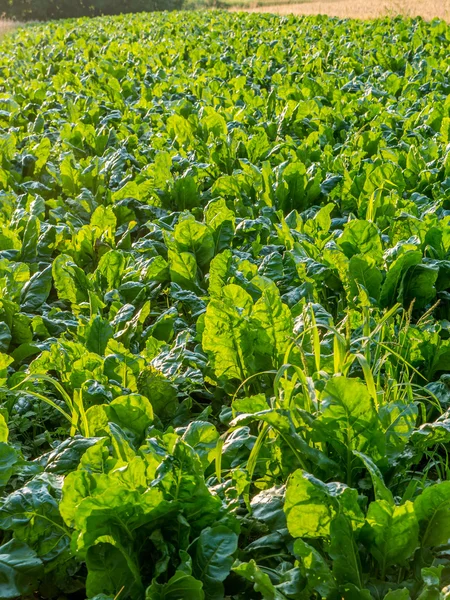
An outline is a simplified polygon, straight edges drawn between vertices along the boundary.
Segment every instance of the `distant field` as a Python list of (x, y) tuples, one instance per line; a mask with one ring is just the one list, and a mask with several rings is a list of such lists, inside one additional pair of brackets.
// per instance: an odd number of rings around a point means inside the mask
[(317, 14), (325, 14), (331, 16), (367, 19), (401, 14), (407, 16), (420, 16), (429, 20), (437, 17), (443, 19), (450, 20), (450, 0), (344, 0), (308, 1), (299, 3), (295, 2), (272, 2), (268, 0), (258, 0), (233, 4), (234, 9), (242, 9), (252, 12), (256, 11), (283, 14), (312, 15)]
[(1, 19), (0, 20), (0, 37), (4, 34), (12, 29), (13, 25), (11, 22), (12, 21), (8, 21)]

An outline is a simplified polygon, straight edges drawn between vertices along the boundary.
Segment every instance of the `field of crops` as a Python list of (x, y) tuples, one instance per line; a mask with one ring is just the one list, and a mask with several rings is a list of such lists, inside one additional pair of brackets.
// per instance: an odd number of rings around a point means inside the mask
[(157, 14), (65, 22), (28, 27), (4, 38), (0, 50), (0, 598), (128, 600), (442, 600), (450, 597), (450, 94), (449, 70), (450, 30), (443, 22), (388, 20), (372, 22), (213, 13)]

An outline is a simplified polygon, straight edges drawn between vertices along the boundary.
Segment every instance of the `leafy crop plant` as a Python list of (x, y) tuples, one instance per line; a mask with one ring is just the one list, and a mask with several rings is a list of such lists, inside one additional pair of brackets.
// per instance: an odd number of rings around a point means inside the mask
[(394, 19), (371, 22), (194, 12), (150, 14), (53, 22), (23, 27), (0, 43), (0, 599), (189, 600), (442, 600), (450, 598), (450, 97), (449, 70), (450, 30), (444, 22)]

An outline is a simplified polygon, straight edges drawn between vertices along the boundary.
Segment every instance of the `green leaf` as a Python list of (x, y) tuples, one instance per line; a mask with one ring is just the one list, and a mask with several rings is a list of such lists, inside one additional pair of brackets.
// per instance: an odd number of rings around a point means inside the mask
[(183, 440), (193, 448), (199, 457), (205, 470), (214, 459), (216, 454), (216, 451), (219, 435), (214, 425), (204, 421), (193, 421), (188, 426), (183, 435)]
[(196, 578), (203, 582), (206, 598), (216, 599), (223, 598), (223, 587), (221, 583), (228, 577), (234, 560), (233, 556), (237, 549), (238, 535), (227, 527), (223, 525), (219, 525), (204, 529), (201, 533), (195, 545), (195, 554), (193, 560), (193, 573)]
[(20, 260), (26, 263), (33, 262), (36, 260), (37, 246), (40, 229), (40, 223), (38, 217), (31, 215), (26, 224), (23, 236), (22, 246), (20, 256)]
[[(213, 495), (206, 484), (202, 464), (194, 450), (178, 437), (175, 442), (171, 453), (164, 458), (157, 470), (157, 474), (161, 474), (161, 485), (164, 490), (164, 499), (182, 504), (184, 517), (188, 520), (192, 530), (198, 532), (216, 523), (222, 506), (221, 500), (217, 495)], [(233, 538), (228, 538), (223, 547), (228, 548), (233, 543)], [(205, 567), (201, 565), (201, 570)], [(218, 540), (214, 538), (213, 542)]]
[(410, 267), (405, 273), (402, 279), (398, 294), (398, 299), (402, 301), (404, 306), (407, 308), (414, 302), (414, 309), (421, 309), (434, 300), (436, 296), (436, 290), (435, 285), (439, 272), (438, 267), (421, 264)]
[(140, 436), (144, 434), (145, 429), (153, 422), (153, 411), (152, 406), (148, 399), (141, 395), (137, 394), (130, 394), (120, 396), (114, 399), (110, 404), (106, 406), (106, 411), (109, 415), (109, 419), (124, 428), (128, 428)]
[(198, 287), (197, 270), (197, 264), (195, 255), (190, 252), (180, 252), (172, 250), (169, 250), (168, 255), (169, 269), (171, 280), (179, 285), (184, 289), (188, 289), (192, 291), (197, 291)]
[(386, 568), (395, 564), (402, 564), (412, 556), (418, 545), (418, 539), (419, 529), (413, 503), (409, 501), (399, 506), (394, 506), (384, 500), (378, 500), (370, 504), (366, 518), (373, 536), (370, 543), (370, 551), (380, 565), (383, 574)]
[(414, 502), (414, 509), (420, 525), (421, 542), (424, 547), (436, 546), (447, 543), (450, 538), (450, 481), (444, 481), (425, 488), (421, 495), (416, 498)]
[[(94, 234), (94, 240), (102, 237), (110, 242), (114, 243), (114, 235), (117, 223), (117, 219), (111, 206), (106, 206), (99, 205), (92, 214), (90, 222), (91, 229)], [(103, 256), (100, 263), (104, 257), (110, 255), (107, 262), (111, 259), (111, 255), (117, 257), (117, 253), (110, 251)]]
[(192, 576), (182, 571), (178, 570), (165, 584), (160, 584), (154, 581), (146, 592), (145, 600), (204, 600), (205, 596), (203, 589), (203, 584)]
[(366, 255), (371, 259), (378, 262), (382, 256), (382, 246), (378, 228), (372, 223), (363, 220), (353, 219), (346, 224), (342, 235), (338, 238), (337, 242), (345, 254), (349, 259), (358, 254)]
[(15, 539), (13, 539), (0, 547), (0, 597), (5, 600), (20, 597), (24, 597), (34, 592), (37, 586), (38, 579), (43, 573), (43, 563), (37, 556), (35, 552), (24, 543)]
[(353, 451), (353, 454), (361, 459), (369, 472), (370, 476), (371, 476), (375, 494), (375, 499), (386, 501), (390, 505), (394, 505), (394, 500), (393, 496), (391, 492), (386, 486), (384, 482), (383, 477), (380, 471), (373, 461), (367, 456), (362, 453), (357, 451)]
[(412, 436), (414, 431), (419, 410), (416, 403), (404, 402), (399, 401), (385, 404), (379, 410), (380, 419), (385, 430), (386, 446), (386, 454), (391, 460), (397, 456), (402, 453), (406, 445)]
[[(10, 445), (4, 442), (0, 442), (0, 487), (4, 487), (8, 482), (10, 478), (13, 474), (16, 466), (20, 459), (18, 452)], [(5, 432), (3, 429), (3, 437), (5, 437)]]
[(442, 600), (442, 596), (441, 591), (445, 593), (445, 589), (441, 590), (442, 586), (441, 582), (442, 572), (445, 565), (441, 565), (422, 568), (421, 573), (424, 584), (423, 588), (417, 600)]
[(104, 355), (109, 340), (113, 334), (113, 329), (107, 320), (97, 315), (91, 319), (89, 324), (86, 328), (86, 348), (90, 351), (102, 356)]
[(47, 299), (50, 293), (52, 285), (52, 267), (48, 265), (45, 269), (34, 274), (22, 289), (20, 298), (21, 310), (25, 312), (34, 312), (40, 308)]
[(225, 250), (221, 253), (216, 255), (210, 263), (209, 278), (209, 293), (212, 299), (214, 297), (220, 298), (222, 295), (222, 291), (228, 280), (230, 273), (230, 269), (232, 261), (232, 255), (231, 250)]
[(233, 413), (255, 414), (256, 413), (268, 410), (269, 406), (266, 398), (264, 394), (259, 394), (257, 395), (239, 399), (233, 399), (232, 405)]
[(351, 257), (349, 264), (348, 270), (350, 286), (351, 299), (359, 295), (358, 284), (364, 287), (370, 297), (371, 297), (378, 301), (380, 296), (381, 284), (383, 277), (381, 271), (375, 266), (371, 262), (370, 256), (364, 257), (357, 255)]
[(330, 536), (330, 523), (336, 516), (340, 508), (354, 523), (362, 523), (363, 517), (357, 501), (358, 492), (340, 483), (333, 483), (325, 484), (308, 473), (298, 469), (290, 478), (287, 485), (284, 510), (286, 515), (289, 532), (294, 537), (308, 537), (313, 538)]
[(97, 268), (95, 274), (97, 278), (102, 277), (106, 284), (108, 290), (114, 289), (119, 287), (125, 267), (125, 258), (122, 252), (115, 250), (111, 250), (103, 255), (100, 260)]
[(161, 372), (154, 368), (149, 367), (140, 372), (137, 382), (138, 392), (149, 399), (153, 410), (158, 417), (164, 421), (172, 418), (176, 412), (179, 405), (177, 395), (177, 391), (175, 387)]
[(12, 356), (8, 356), (8, 355), (0, 352), (0, 387), (4, 385), (7, 381), (8, 377), (8, 367), (14, 362), (14, 358)]
[(253, 589), (260, 594), (264, 600), (285, 600), (286, 597), (274, 587), (268, 574), (263, 572), (253, 559), (249, 563), (239, 562), (233, 567), (233, 571), (253, 584)]
[(179, 221), (175, 227), (173, 235), (178, 252), (183, 253), (192, 253), (195, 257), (197, 264), (201, 267), (205, 267), (214, 255), (214, 241), (211, 229), (207, 225), (197, 222), (192, 215), (187, 215)]
[(400, 589), (390, 591), (385, 595), (383, 600), (410, 600), (410, 594), (408, 589), (404, 588)]
[(104, 594), (114, 596), (118, 595), (123, 590), (128, 597), (132, 598), (141, 596), (143, 592), (142, 584), (134, 575), (122, 551), (110, 543), (101, 542), (88, 549), (86, 557), (86, 564), (88, 572), (86, 583), (86, 594), (90, 597), (100, 594)]
[(12, 338), (11, 331), (6, 322), (0, 322), (0, 351), (4, 351), (4, 352), (8, 351)]
[(329, 597), (327, 596), (336, 590), (336, 583), (328, 565), (318, 550), (309, 545), (301, 539), (297, 539), (294, 543), (294, 555), (302, 560), (303, 566), (305, 570), (307, 579), (307, 586), (309, 590), (315, 590), (324, 597)]
[(271, 282), (263, 291), (261, 298), (255, 303), (252, 314), (252, 320), (257, 321), (257, 338), (256, 342), (259, 352), (263, 354), (270, 354), (273, 365), (276, 369), (283, 364), (284, 356), (289, 345), (290, 345), (293, 328), (293, 319), (290, 310), (287, 305), (282, 303), (279, 292), (275, 284)]
[[(180, 210), (191, 209), (199, 205), (199, 193), (196, 181), (192, 175), (185, 175), (174, 180), (172, 193), (174, 204)], [(170, 120), (169, 116), (168, 122)]]
[(397, 190), (400, 195), (403, 192), (405, 184), (401, 168), (397, 165), (390, 162), (386, 162), (377, 166), (371, 171), (365, 183), (364, 188), (365, 191), (370, 194), (377, 189), (385, 189), (389, 190), (392, 189)]
[(3, 414), (0, 413), (0, 443), (4, 443), (8, 442), (9, 432), (8, 426), (5, 418)]
[(399, 295), (399, 290), (404, 273), (412, 266), (417, 265), (422, 261), (422, 255), (420, 251), (415, 250), (402, 253), (390, 266), (381, 290), (380, 302), (381, 306), (386, 307), (392, 306), (396, 302)]
[(224, 287), (222, 291), (223, 299), (211, 299), (206, 311), (202, 343), (203, 348), (211, 358), (217, 377), (225, 376), (230, 379), (235, 378), (242, 380), (250, 373), (254, 348), (254, 329), (251, 325), (250, 316), (253, 305), (250, 295), (239, 286), (231, 284)]
[(88, 301), (89, 297), (88, 292), (91, 287), (83, 270), (76, 265), (68, 255), (60, 254), (54, 261), (52, 265), (52, 273), (58, 296), (61, 300), (65, 300), (73, 304), (78, 304), (79, 302)]
[(336, 516), (332, 521), (330, 525), (330, 533), (331, 541), (329, 550), (329, 554), (333, 561), (333, 575), (336, 581), (340, 585), (345, 585), (351, 583), (361, 589), (362, 587), (362, 580), (360, 559), (357, 546), (355, 542), (351, 525), (350, 520), (341, 514)]
[(214, 136), (227, 135), (227, 125), (225, 120), (223, 116), (219, 114), (216, 110), (210, 106), (205, 106), (203, 110), (203, 115), (202, 122), (206, 127), (208, 131), (214, 134)]
[(145, 267), (144, 276), (145, 281), (156, 281), (161, 282), (168, 281), (170, 278), (169, 270), (167, 261), (161, 256), (157, 256), (150, 259)]
[(225, 199), (211, 200), (206, 207), (204, 213), (206, 223), (213, 231), (215, 254), (229, 247), (234, 235), (235, 227), (235, 216), (232, 210), (228, 209)]
[(374, 407), (373, 400), (365, 384), (357, 379), (340, 376), (328, 380), (321, 394), (321, 408), (322, 414), (318, 417), (316, 425), (324, 441), (330, 443), (346, 462), (351, 460), (350, 454), (354, 450), (376, 454), (378, 445), (384, 441), (384, 437), (379, 419)]

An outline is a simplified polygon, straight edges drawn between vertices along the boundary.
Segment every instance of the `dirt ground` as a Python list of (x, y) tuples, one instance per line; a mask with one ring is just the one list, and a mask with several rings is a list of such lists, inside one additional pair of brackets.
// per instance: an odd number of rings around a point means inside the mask
[(249, 8), (235, 10), (245, 10), (251, 12), (269, 12), (281, 14), (290, 14), (305, 15), (324, 14), (344, 18), (348, 17), (366, 19), (402, 14), (408, 16), (421, 16), (426, 19), (432, 19), (436, 17), (450, 21), (450, 0), (312, 0), (303, 3), (279, 4), (267, 4), (260, 6), (249, 3)]

